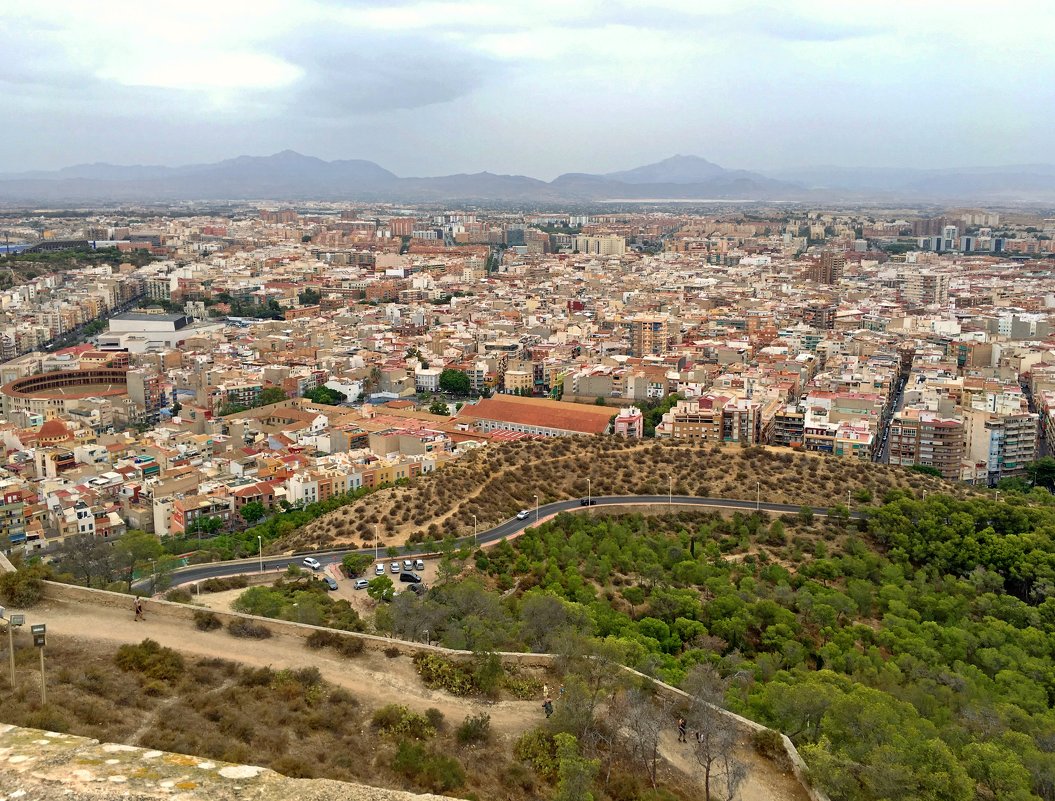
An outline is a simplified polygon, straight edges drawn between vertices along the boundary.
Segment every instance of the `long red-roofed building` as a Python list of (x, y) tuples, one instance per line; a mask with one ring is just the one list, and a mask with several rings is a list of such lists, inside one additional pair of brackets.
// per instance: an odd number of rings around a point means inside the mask
[(488, 432), (503, 430), (545, 436), (563, 436), (579, 434), (601, 434), (609, 431), (613, 410), (602, 406), (588, 405), (506, 395), (500, 395), (482, 400), (475, 404), (467, 404), (460, 409), (456, 419), (458, 424), (467, 423), (481, 431)]

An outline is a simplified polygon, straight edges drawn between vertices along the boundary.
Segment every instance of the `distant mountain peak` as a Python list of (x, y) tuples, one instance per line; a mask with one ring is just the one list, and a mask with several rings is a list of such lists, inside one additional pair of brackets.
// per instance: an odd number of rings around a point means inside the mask
[(732, 172), (702, 157), (691, 155), (676, 154), (661, 161), (627, 170), (605, 174), (605, 178), (631, 184), (659, 183), (688, 184), (706, 182), (726, 175)]

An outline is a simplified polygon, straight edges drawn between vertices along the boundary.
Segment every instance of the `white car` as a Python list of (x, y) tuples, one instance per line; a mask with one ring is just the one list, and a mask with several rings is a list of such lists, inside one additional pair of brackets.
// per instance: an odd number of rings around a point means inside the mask
[(385, 568), (383, 564), (380, 563), (375, 566), (375, 575), (381, 576), (385, 574)]
[(390, 566), (391, 573), (396, 574), (400, 573), (400, 562), (392, 562)]
[[(368, 588), (368, 581), (364, 579), (357, 579), (354, 584), (354, 589), (359, 590)], [(382, 568), (382, 574), (383, 572), (383, 566)]]
[(515, 517), (519, 520), (523, 520), (527, 519), (530, 515), (529, 510), (522, 510), (517, 513)]
[(322, 567), (320, 562), (316, 559), (312, 557), (306, 557), (303, 561), (303, 565), (309, 568), (314, 571), (319, 571)]

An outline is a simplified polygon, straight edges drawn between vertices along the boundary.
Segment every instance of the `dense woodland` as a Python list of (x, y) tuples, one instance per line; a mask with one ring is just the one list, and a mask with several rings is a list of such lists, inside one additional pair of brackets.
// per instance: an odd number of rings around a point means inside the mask
[(447, 646), (474, 649), (562, 650), (568, 637), (586, 636), (617, 650), (620, 660), (677, 685), (704, 666), (721, 678), (727, 706), (789, 734), (809, 764), (815, 781), (837, 801), (884, 799), (1055, 799), (1055, 502), (1041, 489), (1003, 501), (930, 495), (925, 502), (894, 489), (867, 521), (813, 518), (807, 511), (778, 520), (752, 515), (681, 514), (662, 517), (563, 515), (514, 540), (474, 554), (475, 568), (456, 578), (459, 554), (448, 556), (447, 579), (421, 599), (408, 593), (378, 611), (377, 626), (408, 637), (426, 627)]

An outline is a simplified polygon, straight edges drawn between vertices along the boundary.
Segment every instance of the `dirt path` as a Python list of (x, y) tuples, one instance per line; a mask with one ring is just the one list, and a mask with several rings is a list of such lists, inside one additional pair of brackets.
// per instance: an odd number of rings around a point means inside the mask
[[(316, 666), (326, 681), (347, 689), (369, 710), (391, 703), (401, 703), (420, 713), (432, 706), (442, 711), (449, 723), (456, 724), (469, 714), (489, 713), (494, 731), (508, 743), (545, 718), (539, 701), (506, 701), (488, 703), (428, 690), (422, 685), (409, 658), (388, 659), (381, 654), (367, 652), (353, 659), (340, 658), (331, 652), (308, 650), (300, 639), (278, 634), (267, 640), (236, 640), (224, 631), (202, 632), (193, 627), (151, 617), (148, 602), (146, 621), (134, 622), (130, 611), (50, 601), (38, 609), (51, 635), (89, 642), (137, 643), (148, 637), (188, 655), (231, 660), (254, 667), (270, 666), (294, 668)], [(746, 739), (740, 745), (738, 756), (749, 765), (749, 772), (740, 792), (739, 801), (808, 801), (808, 796), (790, 773), (782, 774), (773, 763), (759, 757)], [(699, 770), (689, 746), (678, 743), (673, 727), (662, 735), (661, 753), (669, 768), (698, 783)]]
[(148, 637), (163, 645), (189, 655), (230, 660), (255, 667), (270, 666), (295, 668), (316, 666), (326, 681), (347, 688), (366, 708), (371, 709), (390, 703), (401, 703), (421, 713), (429, 707), (439, 708), (450, 723), (460, 723), (465, 716), (483, 711), (490, 715), (493, 729), (504, 735), (518, 735), (545, 718), (539, 701), (505, 701), (490, 703), (472, 699), (464, 699), (429, 690), (422, 685), (409, 659), (389, 659), (381, 654), (366, 652), (361, 656), (350, 659), (340, 657), (327, 650), (313, 651), (306, 648), (302, 640), (278, 634), (264, 641), (235, 639), (224, 631), (202, 632), (190, 625), (182, 626), (152, 618), (147, 603), (147, 621), (135, 622), (129, 611), (99, 607), (88, 607), (50, 601), (40, 608), (41, 617), (47, 622), (49, 634), (83, 641), (108, 642), (116, 644), (137, 643)]

